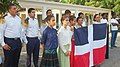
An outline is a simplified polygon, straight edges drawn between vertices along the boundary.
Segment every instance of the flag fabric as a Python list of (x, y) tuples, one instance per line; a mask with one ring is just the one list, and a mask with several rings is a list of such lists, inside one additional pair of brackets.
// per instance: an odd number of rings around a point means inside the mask
[(106, 38), (107, 40), (106, 35), (107, 29), (106, 31), (107, 27), (106, 23), (102, 23), (104, 24), (93, 24), (93, 64), (95, 65), (100, 64), (104, 61), (106, 52)]
[(81, 27), (83, 28), (79, 28), (74, 31), (75, 42), (75, 46), (74, 59), (74, 67), (89, 67), (90, 63), (89, 65), (90, 61), (89, 62), (90, 54), (90, 45), (88, 41), (88, 27)]
[(73, 51), (72, 53), (73, 57), (72, 55), (72, 60), (70, 62), (72, 66), (70, 67), (89, 67), (99, 64), (103, 62), (105, 58), (106, 46), (106, 25), (107, 27), (106, 23), (101, 23), (103, 24), (94, 24), (87, 27), (83, 27), (81, 28), (75, 29), (74, 34), (74, 38), (75, 42), (73, 47), (72, 45), (72, 49), (74, 46), (74, 50), (71, 51)]

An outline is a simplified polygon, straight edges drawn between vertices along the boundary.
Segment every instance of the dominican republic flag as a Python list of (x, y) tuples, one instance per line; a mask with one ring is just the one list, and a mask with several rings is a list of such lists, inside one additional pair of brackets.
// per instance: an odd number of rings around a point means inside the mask
[(74, 62), (74, 67), (89, 67), (90, 65), (90, 60), (89, 62), (90, 56), (90, 46), (88, 38), (89, 34), (88, 36), (88, 27), (81, 27), (83, 28), (79, 28), (74, 31), (75, 45), (74, 57), (74, 61), (73, 64)]
[(93, 42), (92, 43), (94, 44), (91, 44), (93, 48), (93, 53), (92, 51), (93, 55), (93, 65), (101, 64), (104, 60), (105, 59), (106, 49), (106, 38), (107, 40), (106, 36), (107, 30), (106, 31), (107, 27), (107, 24), (105, 23), (101, 23), (103, 24), (93, 24)]
[(74, 60), (70, 62), (74, 65), (70, 67), (91, 67), (91, 66), (99, 64), (103, 62), (105, 58), (106, 46), (106, 24), (104, 23), (101, 24), (94, 24), (87, 27), (84, 27), (76, 29), (75, 28), (74, 35), (75, 42), (74, 46), (75, 44), (74, 49)]

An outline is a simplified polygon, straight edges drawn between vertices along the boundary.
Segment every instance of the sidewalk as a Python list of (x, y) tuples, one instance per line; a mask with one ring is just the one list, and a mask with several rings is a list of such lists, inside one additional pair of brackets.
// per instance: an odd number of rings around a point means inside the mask
[(120, 67), (120, 33), (118, 33), (118, 35), (117, 39), (116, 44), (118, 47), (119, 48), (110, 49), (110, 54), (109, 59), (105, 60), (105, 61), (102, 65), (101, 67)]

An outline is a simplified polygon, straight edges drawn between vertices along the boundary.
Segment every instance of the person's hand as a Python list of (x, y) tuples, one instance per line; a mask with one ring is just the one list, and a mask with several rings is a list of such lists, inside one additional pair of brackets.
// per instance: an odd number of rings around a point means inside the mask
[(6, 50), (10, 50), (12, 48), (8, 45), (6, 44), (2, 47)]
[(40, 49), (42, 49), (43, 51), (44, 47), (43, 44), (40, 44)]
[(66, 56), (70, 56), (70, 51), (68, 51), (64, 54), (66, 54)]

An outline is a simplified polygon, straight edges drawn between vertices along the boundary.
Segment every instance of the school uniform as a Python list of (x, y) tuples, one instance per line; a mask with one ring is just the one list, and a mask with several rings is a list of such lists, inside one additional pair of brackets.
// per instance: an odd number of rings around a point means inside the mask
[(68, 51), (71, 51), (71, 41), (72, 35), (70, 34), (71, 32), (70, 28), (68, 25), (65, 29), (62, 25), (58, 32), (58, 36), (59, 46), (59, 54), (58, 52), (59, 56), (60, 67), (70, 67), (70, 58), (68, 55), (67, 57), (65, 53)]
[(26, 39), (28, 40), (24, 40), (28, 42), (26, 42), (27, 46), (26, 44), (27, 54), (27, 67), (31, 67), (31, 57), (33, 53), (33, 62), (35, 67), (38, 67), (39, 51), (40, 44), (39, 35), (40, 37), (39, 27), (38, 20), (36, 18), (32, 19), (34, 18), (29, 18), (28, 21), (28, 25), (25, 30), (26, 31), (25, 36), (26, 34)]
[(57, 33), (56, 29), (52, 28), (51, 28), (48, 26), (43, 32), (41, 43), (44, 44), (44, 50), (41, 62), (40, 67), (59, 67), (58, 57), (57, 54), (58, 40)]
[(11, 48), (12, 49), (8, 50), (3, 49), (4, 53), (5, 60), (4, 61), (4, 67), (18, 67), (19, 60), (22, 46), (21, 40), (22, 26), (20, 17), (19, 17), (16, 15), (15, 17), (11, 16), (8, 12), (8, 14), (5, 18), (5, 21), (3, 30), (4, 34), (2, 34), (2, 38), (1, 41), (2, 39), (2, 44), (0, 45), (4, 46), (6, 44), (10, 46)]

